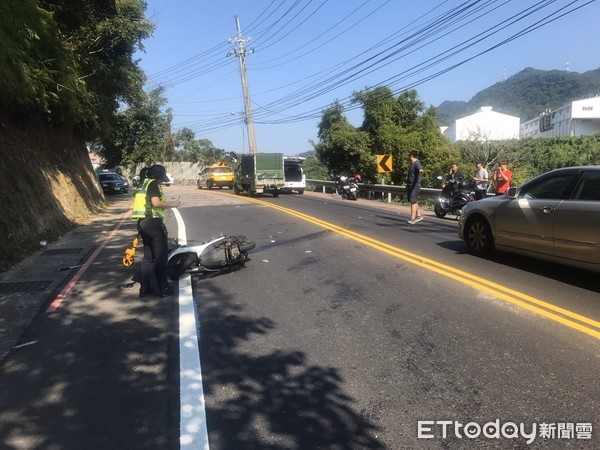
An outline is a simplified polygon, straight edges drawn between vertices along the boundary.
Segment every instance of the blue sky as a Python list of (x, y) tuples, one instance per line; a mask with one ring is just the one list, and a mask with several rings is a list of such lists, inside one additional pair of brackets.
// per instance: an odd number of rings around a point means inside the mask
[(445, 100), (468, 100), (479, 91), (528, 67), (547, 70), (556, 69), (583, 72), (600, 67), (598, 36), (600, 1), (594, 0), (423, 0), (419, 1), (379, 0), (148, 0), (147, 16), (157, 25), (153, 37), (143, 42), (146, 51), (136, 55), (149, 78), (148, 86), (165, 85), (168, 105), (173, 111), (173, 129), (191, 128), (199, 139), (208, 139), (224, 150), (249, 151), (243, 121), (243, 102), (238, 58), (226, 54), (235, 47), (226, 40), (236, 35), (235, 14), (239, 15), (243, 38), (252, 37), (246, 47), (255, 51), (245, 59), (255, 119), (257, 151), (280, 152), (292, 155), (313, 149), (308, 140), (315, 140), (320, 111), (337, 99), (348, 106), (347, 117), (357, 126), (362, 120), (359, 110), (352, 109), (348, 101), (353, 91), (380, 85), (390, 86), (395, 92), (414, 87), (426, 105), (437, 106)]

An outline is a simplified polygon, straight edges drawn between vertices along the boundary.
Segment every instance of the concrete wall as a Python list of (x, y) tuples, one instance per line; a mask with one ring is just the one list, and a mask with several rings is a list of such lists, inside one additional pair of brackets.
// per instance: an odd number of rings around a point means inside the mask
[[(166, 167), (168, 173), (172, 175), (175, 180), (175, 184), (195, 184), (198, 173), (204, 169), (204, 164), (199, 163), (181, 162), (165, 162), (159, 163)], [(134, 175), (139, 175), (140, 170), (145, 166), (139, 164), (132, 167), (122, 168), (122, 172), (130, 181)]]

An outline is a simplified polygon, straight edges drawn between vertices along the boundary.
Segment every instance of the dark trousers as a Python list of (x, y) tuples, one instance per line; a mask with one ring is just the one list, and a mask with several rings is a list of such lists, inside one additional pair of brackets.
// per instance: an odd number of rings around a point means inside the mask
[(478, 189), (476, 190), (475, 191), (475, 200), (479, 200), (485, 198), (486, 198), (487, 195), (486, 190), (482, 190)]
[(167, 260), (168, 256), (167, 231), (162, 219), (146, 218), (138, 222), (138, 230), (142, 238), (144, 247), (144, 255), (141, 264), (140, 283), (142, 292), (149, 293), (155, 292), (157, 286), (160, 291), (166, 290), (169, 287), (167, 279)]

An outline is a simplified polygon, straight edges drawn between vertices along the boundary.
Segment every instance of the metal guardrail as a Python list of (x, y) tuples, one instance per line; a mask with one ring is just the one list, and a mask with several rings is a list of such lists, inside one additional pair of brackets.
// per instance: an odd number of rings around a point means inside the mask
[[(358, 183), (359, 191), (361, 193), (367, 193), (367, 198), (374, 198), (374, 193), (381, 193), (382, 195), (387, 194), (388, 202), (391, 202), (392, 195), (400, 196), (402, 199), (406, 199), (406, 186), (371, 184)], [(334, 193), (335, 189), (335, 182), (331, 181), (307, 179), (306, 182), (307, 187), (318, 189), (321, 188), (323, 193)], [(429, 188), (421, 188), (420, 193), (420, 197), (426, 199), (437, 199), (441, 193), (441, 189)]]

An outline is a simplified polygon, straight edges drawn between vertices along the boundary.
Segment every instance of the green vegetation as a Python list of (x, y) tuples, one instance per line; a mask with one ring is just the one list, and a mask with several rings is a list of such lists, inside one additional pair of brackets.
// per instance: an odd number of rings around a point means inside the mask
[(600, 164), (600, 134), (593, 136), (497, 141), (482, 141), (478, 140), (460, 141), (453, 145), (440, 134), (435, 108), (425, 109), (415, 91), (406, 91), (395, 98), (386, 86), (354, 93), (354, 102), (362, 106), (364, 117), (362, 127), (354, 128), (346, 118), (342, 107), (337, 101), (324, 110), (318, 128), (319, 143), (313, 143), (318, 161), (311, 161), (310, 165), (305, 165), (308, 178), (323, 179), (328, 172), (350, 175), (360, 172), (365, 182), (382, 182), (382, 177), (376, 173), (376, 154), (392, 153), (394, 171), (383, 179), (387, 183), (404, 185), (408, 163), (408, 151), (416, 149), (424, 166), (423, 186), (428, 187), (440, 187), (436, 177), (447, 173), (452, 162), (457, 162), (465, 176), (473, 175), (476, 161), (481, 161), (489, 171), (495, 170), (501, 160), (507, 160), (510, 168), (513, 172), (513, 185), (518, 185), (532, 177), (553, 169), (567, 166)]
[(131, 55), (141, 47), (140, 41), (151, 34), (153, 26), (144, 16), (146, 4), (141, 0), (57, 0), (51, 3), (28, 0), (3, 0), (0, 4), (0, 101), (3, 106), (2, 119), (7, 120), (27, 118), (31, 122), (44, 120), (56, 127), (73, 130), (84, 139), (104, 138), (109, 135), (119, 105), (132, 103), (142, 95), (143, 73)]
[(180, 161), (185, 161), (197, 163), (203, 163), (209, 165), (222, 161), (230, 161), (229, 157), (223, 149), (217, 148), (209, 139), (195, 139), (195, 133), (188, 128), (184, 128), (175, 133), (175, 140), (176, 150), (173, 155), (173, 160)]
[(456, 148), (460, 156), (456, 161), (465, 175), (471, 175), (476, 161), (482, 161), (489, 172), (496, 168), (500, 160), (507, 160), (509, 168), (513, 171), (513, 185), (518, 185), (537, 175), (557, 168), (580, 165), (595, 165), (600, 164), (600, 134), (592, 136), (546, 138), (484, 142), (462, 141), (456, 143)]
[(546, 108), (556, 109), (572, 101), (587, 98), (591, 96), (600, 95), (600, 68), (580, 74), (574, 72), (554, 70), (548, 71), (527, 68), (504, 81), (497, 83), (479, 92), (469, 102), (459, 101), (447, 101), (438, 106), (438, 116), (441, 124), (447, 125), (459, 118), (472, 114), (483, 106), (493, 106), (495, 111), (519, 117), (523, 122), (537, 117)]
[(355, 128), (347, 121), (341, 105), (336, 102), (326, 109), (318, 126), (319, 143), (313, 143), (318, 158), (331, 172), (349, 175), (360, 172), (364, 182), (380, 182), (375, 162), (377, 154), (392, 154), (393, 172), (386, 176), (386, 183), (404, 184), (409, 163), (408, 154), (413, 149), (417, 150), (425, 167), (424, 186), (433, 186), (437, 175), (447, 167), (458, 155), (447, 139), (440, 134), (435, 109), (431, 108), (426, 109), (415, 91), (411, 90), (394, 97), (390, 89), (384, 86), (353, 93), (354, 102), (361, 105), (364, 115), (362, 127)]

